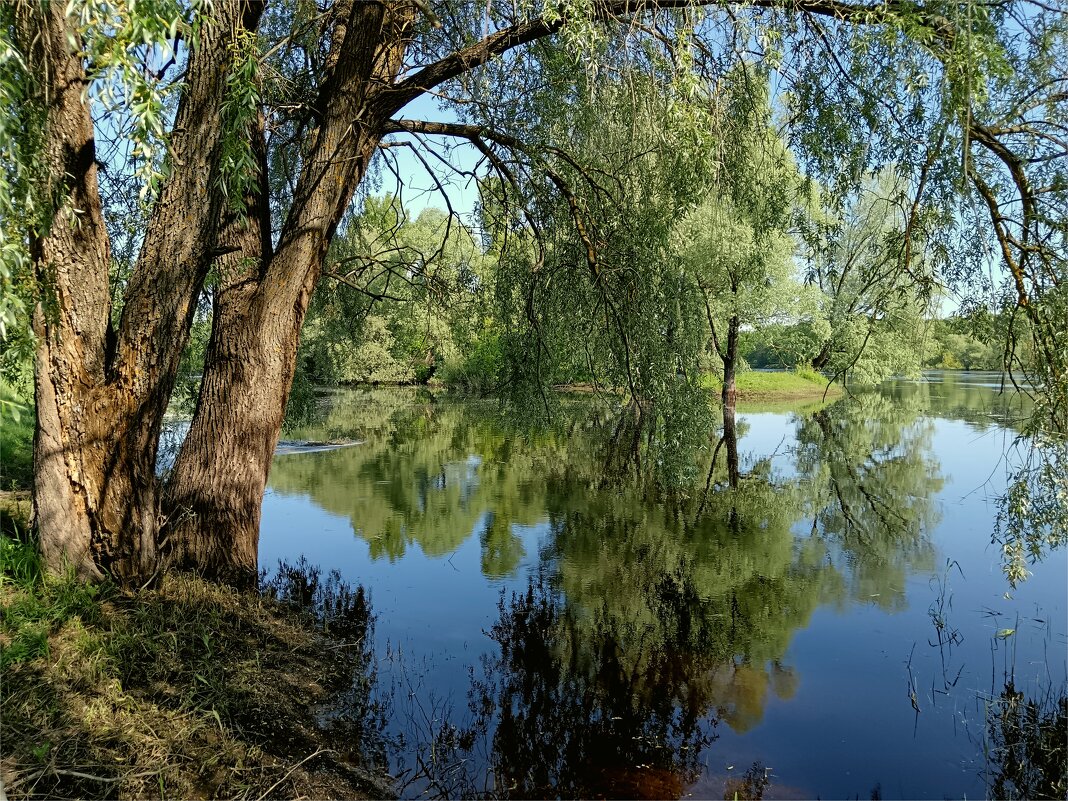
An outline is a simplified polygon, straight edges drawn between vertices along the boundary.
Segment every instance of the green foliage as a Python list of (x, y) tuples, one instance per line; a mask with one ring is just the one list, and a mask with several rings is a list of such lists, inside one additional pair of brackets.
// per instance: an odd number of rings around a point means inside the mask
[(245, 198), (258, 190), (257, 177), (259, 172), (252, 146), (251, 133), (259, 115), (262, 99), (259, 84), (259, 49), (256, 33), (241, 29), (229, 46), (232, 52), (233, 62), (226, 78), (226, 98), (222, 104), (223, 132), (219, 168), (219, 184), (231, 210), (243, 214), (246, 210)]
[[(505, 180), (483, 183), (483, 228), (491, 233), (490, 251), (501, 254), (495, 289), (506, 369), (503, 382), (516, 406), (533, 415), (543, 415), (553, 401), (545, 389), (554, 383), (587, 382), (601, 388), (622, 388), (650, 419), (664, 420), (698, 409), (700, 362), (705, 336), (701, 303), (669, 249), (673, 219), (691, 208), (707, 184), (709, 151), (665, 133), (671, 126), (673, 97), (661, 95), (653, 83), (625, 70), (618, 81), (598, 81), (587, 75), (574, 87), (574, 70), (549, 58), (543, 66), (547, 83), (532, 98), (533, 138), (545, 145), (525, 151), (522, 167)], [(536, 110), (545, 105), (539, 123)]]
[(1010, 464), (1006, 494), (999, 499), (993, 542), (1001, 547), (1004, 572), (1013, 586), (1030, 576), (1027, 565), (1068, 544), (1068, 443), (1063, 438), (1039, 434), (1032, 442), (1019, 442), (1017, 456)]
[(490, 278), (481, 252), (469, 230), (456, 219), (437, 209), (425, 209), (414, 221), (392, 196), (366, 198), (361, 213), (351, 217), (332, 251), (327, 280), (322, 283), (314, 296), (303, 333), (301, 364), (308, 377), (318, 383), (426, 383), (444, 365), (458, 360), (460, 347), (468, 348), (476, 334)]
[(810, 364), (830, 335), (830, 325), (822, 314), (814, 314), (808, 319), (793, 323), (774, 322), (741, 332), (739, 347), (740, 355), (754, 368), (796, 368)]
[[(16, 4), (5, 3), (0, 8), (0, 346), (5, 361), (12, 344), (11, 337), (28, 329), (28, 309), (32, 307), (32, 272), (24, 233), (37, 219), (39, 211), (32, 188), (38, 177), (38, 150), (42, 119), (41, 111), (33, 102), (33, 81), (24, 59), (11, 37), (15, 26)], [(0, 407), (0, 420), (4, 411)]]
[(825, 383), (825, 377), (817, 371), (807, 365), (799, 365), (793, 369), (794, 374), (803, 379), (809, 381), (816, 383)]
[(187, 38), (194, 37), (205, 2), (201, 0), (184, 3), (176, 0), (69, 0), (66, 11), (81, 39), (70, 42), (73, 47), (80, 48), (86, 63), (90, 65), (88, 95), (98, 108), (98, 113), (109, 116), (128, 138), (128, 156), (144, 202), (155, 196), (165, 175), (167, 108), (171, 96), (177, 92), (179, 85), (165, 82), (144, 66), (154, 55), (163, 63), (172, 56), (180, 34)]
[(943, 369), (986, 370), (1005, 370), (1009, 367), (1019, 374), (1033, 367), (1033, 351), (1029, 346), (1026, 320), (1011, 308), (995, 311), (984, 304), (964, 309), (959, 313), (943, 319), (930, 321), (927, 325), (923, 359), (926, 366)]
[(318, 395), (315, 383), (311, 379), (307, 370), (298, 369), (293, 379), (287, 401), (285, 411), (282, 430), (286, 432), (307, 424), (309, 420), (314, 418), (317, 408)]
[(815, 368), (848, 377), (852, 385), (873, 386), (893, 375), (917, 376), (921, 365), (923, 320), (930, 304), (935, 278), (944, 258), (930, 242), (942, 220), (911, 204), (904, 182), (895, 171), (887, 168), (846, 196), (828, 198), (825, 193), (813, 191), (808, 200), (806, 212), (798, 218), (806, 248), (806, 282), (819, 292), (817, 322), (803, 322), (786, 333), (784, 347), (777, 347), (771, 335), (757, 338), (761, 361), (777, 360), (789, 364), (811, 363)]
[(448, 386), (480, 394), (491, 394), (500, 388), (500, 377), (505, 369), (504, 355), (500, 334), (488, 327), (453, 361), (446, 363), (440, 378)]
[(199, 311), (191, 327), (188, 341), (182, 355), (171, 399), (170, 411), (183, 417), (192, 417), (199, 394), (205, 356), (211, 333), (211, 323), (210, 314), (206, 308)]
[(1002, 352), (996, 343), (986, 343), (966, 334), (958, 334), (943, 330), (939, 332), (936, 320), (936, 331), (924, 355), (925, 366), (940, 369), (986, 370), (999, 370), (1002, 365)]

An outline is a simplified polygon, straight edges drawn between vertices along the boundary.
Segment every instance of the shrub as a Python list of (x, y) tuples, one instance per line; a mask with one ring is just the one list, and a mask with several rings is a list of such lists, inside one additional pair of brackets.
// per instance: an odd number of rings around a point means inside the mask
[(799, 364), (794, 369), (795, 374), (804, 379), (818, 383), (826, 383), (826, 378), (820, 373), (809, 365)]
[(486, 332), (478, 338), (467, 354), (456, 361), (446, 363), (442, 371), (441, 377), (445, 384), (453, 388), (484, 394), (492, 392), (498, 387), (500, 375), (504, 360), (502, 345), (499, 334)]

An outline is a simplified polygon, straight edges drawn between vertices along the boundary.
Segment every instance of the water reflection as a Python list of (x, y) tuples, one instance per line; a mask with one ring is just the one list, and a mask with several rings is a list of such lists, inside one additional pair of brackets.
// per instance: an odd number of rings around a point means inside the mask
[[(270, 481), (275, 494), (308, 496), (320, 508), (348, 519), (374, 560), (402, 561), (414, 546), (428, 557), (444, 557), (477, 540), (483, 577), (516, 581), (523, 589), (502, 597), (496, 622), (481, 624), (494, 644), (471, 679), (471, 716), (449, 729), (463, 734), (433, 744), (455, 752), (446, 776), (423, 764), (415, 789), (447, 795), (649, 797), (679, 797), (701, 779), (709, 746), (724, 726), (740, 734), (757, 728), (772, 700), (790, 700), (806, 679), (789, 655), (791, 642), (820, 607), (841, 608), (856, 602), (886, 610), (903, 609), (908, 575), (933, 569), (936, 558), (929, 534), (939, 517), (934, 498), (944, 485), (938, 462), (931, 453), (931, 425), (918, 404), (870, 394), (789, 417), (782, 458), (744, 453), (745, 421), (726, 420), (719, 430), (694, 434), (693, 484), (666, 486), (626, 467), (653, 451), (627, 423), (590, 402), (568, 403), (555, 427), (529, 434), (501, 424), (495, 405), (465, 403), (408, 394), (364, 391), (338, 394), (317, 426), (293, 435), (313, 440), (358, 439), (364, 444), (331, 452), (277, 457)], [(755, 767), (749, 783), (764, 788)], [(534, 574), (521, 574), (534, 559)]]
[(1020, 430), (1030, 418), (1035, 406), (1027, 392), (1028, 386), (1021, 387), (1025, 392), (1017, 392), (1010, 378), (997, 372), (980, 371), (970, 372), (937, 371), (925, 373), (919, 381), (890, 381), (882, 389), (882, 395), (922, 409), (930, 414), (966, 421), (977, 431), (987, 431), (999, 425)]
[(934, 422), (920, 414), (920, 405), (874, 394), (843, 399), (828, 408), (797, 419), (797, 447), (795, 464), (801, 481), (807, 486), (813, 516), (812, 532), (832, 538), (850, 564), (851, 597), (856, 600), (870, 600), (888, 609), (903, 607), (906, 575), (918, 570), (931, 571), (936, 561), (929, 535), (940, 517), (934, 500), (944, 483), (931, 444)]
[(619, 621), (572, 606), (543, 579), (500, 605), (500, 618), (489, 634), (499, 647), (499, 654), (485, 662), (485, 678), (477, 684), (473, 699), (484, 716), (494, 722), (489, 768), (495, 780), (495, 795), (514, 798), (591, 797), (678, 798), (700, 773), (702, 750), (715, 739), (715, 719), (708, 714), (714, 702), (712, 685), (693, 645), (695, 632), (686, 630), (687, 603), (677, 595), (665, 594), (661, 606), (673, 620), (661, 630), (657, 643), (638, 635), (643, 626), (619, 627)]
[[(585, 588), (598, 597), (613, 596), (617, 585), (646, 586), (637, 577), (612, 574), (610, 564), (621, 570), (647, 569), (659, 576), (671, 575), (687, 560), (700, 565), (700, 586), (724, 586), (758, 570), (765, 576), (779, 575), (797, 560), (795, 551), (834, 545), (847, 553), (855, 571), (854, 597), (874, 597), (881, 589), (899, 587), (906, 570), (933, 566), (927, 533), (938, 518), (932, 499), (942, 486), (938, 463), (930, 451), (931, 422), (919, 415), (917, 407), (874, 395), (845, 400), (794, 419), (796, 444), (790, 469), (774, 474), (769, 460), (752, 460), (741, 471), (737, 454), (724, 460), (715, 438), (708, 438), (699, 472), (707, 479), (687, 487), (669, 489), (619, 467), (627, 462), (617, 451), (631, 449), (632, 437), (603, 424), (603, 412), (579, 407), (562, 428), (527, 437), (501, 429), (492, 406), (438, 401), (415, 402), (400, 394), (365, 392), (343, 396), (318, 428), (301, 434), (310, 438), (360, 437), (364, 444), (337, 451), (276, 459), (270, 480), (274, 492), (309, 495), (319, 507), (351, 520), (354, 534), (367, 541), (373, 558), (401, 559), (413, 543), (430, 556), (448, 555), (470, 537), (480, 538), (485, 576), (513, 576), (526, 551), (519, 529), (547, 524), (553, 534), (545, 558), (555, 563), (565, 590), (577, 598)], [(738, 454), (737, 433), (746, 427), (727, 423), (723, 430), (727, 450)], [(802, 523), (816, 541), (795, 543), (794, 527)]]
[[(351, 519), (355, 535), (367, 540), (374, 558), (401, 559), (413, 543), (431, 557), (449, 554), (488, 522), (493, 523), (487, 541), (487, 568), (498, 574), (510, 572), (520, 545), (501, 537), (500, 520), (513, 524), (534, 524), (543, 515), (542, 498), (522, 489), (525, 461), (519, 448), (491, 425), (492, 409), (423, 400), (414, 402), (406, 393), (362, 392), (342, 396), (319, 426), (298, 432), (301, 438), (352, 436), (358, 433), (365, 443), (342, 451), (276, 460), (272, 468), (271, 487), (277, 492), (309, 495), (320, 508)], [(553, 442), (545, 440), (540, 451), (521, 449), (547, 459)]]
[(997, 695), (987, 699), (989, 710), (984, 737), (984, 752), (987, 756), (984, 775), (990, 797), (1002, 799), (1056, 799), (1068, 797), (1068, 695), (1063, 687), (1058, 692), (1049, 688), (1042, 697), (1028, 697), (1015, 686), (1015, 678), (1009, 676)]

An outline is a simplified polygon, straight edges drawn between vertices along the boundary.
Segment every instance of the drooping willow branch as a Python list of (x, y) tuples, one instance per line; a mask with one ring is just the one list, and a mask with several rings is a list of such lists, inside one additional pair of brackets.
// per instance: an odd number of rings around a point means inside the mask
[[(612, 322), (622, 342), (629, 388), (634, 399), (639, 399), (632, 360), (633, 349), (623, 318), (623, 314), (605, 281), (605, 277), (599, 261), (599, 250), (589, 228), (586, 214), (578, 197), (558, 170), (553, 167), (545, 155), (555, 156), (577, 172), (594, 191), (607, 194), (587, 169), (563, 149), (551, 146), (531, 147), (516, 137), (483, 126), (459, 123), (448, 123), (396, 118), (387, 124), (387, 132), (443, 136), (461, 138), (468, 141), (506, 176), (518, 191), (520, 185), (508, 168), (486, 143), (491, 142), (512, 152), (521, 154), (530, 160), (534, 168), (544, 174), (567, 203), (569, 214), (582, 247), (585, 262), (602, 301), (612, 317)], [(528, 317), (534, 322), (533, 311), (528, 309)]]

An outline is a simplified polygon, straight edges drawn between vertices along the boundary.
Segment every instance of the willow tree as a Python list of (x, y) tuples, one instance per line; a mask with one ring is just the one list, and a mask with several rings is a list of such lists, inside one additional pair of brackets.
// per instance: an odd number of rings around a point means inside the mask
[(426, 208), (414, 217), (401, 207), (401, 197), (368, 197), (360, 214), (351, 216), (337, 236), (327, 264), (326, 275), (314, 294), (302, 334), (301, 358), (315, 379), (324, 383), (351, 382), (426, 382), (446, 360), (454, 359), (463, 329), (462, 314), (478, 316), (471, 308), (479, 302), (478, 291), (485, 268), (481, 251), (469, 228), (438, 208)]
[[(420, 147), (449, 136), (470, 143), (503, 182), (526, 169), (548, 177), (581, 237), (593, 211), (574, 189), (589, 175), (546, 139), (538, 116), (567, 109), (576, 83), (543, 85), (549, 72), (592, 78), (637, 71), (661, 86), (673, 132), (706, 134), (701, 88), (727, 73), (742, 51), (775, 67), (792, 122), (791, 139), (809, 170), (852, 180), (865, 169), (893, 159), (915, 180), (916, 196), (974, 186), (986, 215), (981, 228), (997, 246), (1015, 284), (1019, 308), (1030, 317), (1050, 386), (1064, 384), (1063, 319), (1047, 313), (1065, 268), (1050, 234), (1064, 217), (1063, 160), (1057, 159), (1064, 92), (1064, 13), (1026, 0), (989, 5), (753, 0), (740, 4), (569, 0), (563, 3), (428, 3), (423, 0), (288, 2), (265, 11), (255, 0), (101, 2), (28, 0), (0, 6), (0, 151), (5, 154), (0, 201), (4, 277), (31, 263), (35, 298), (37, 428), (35, 494), (41, 549), (51, 569), (70, 561), (86, 578), (108, 573), (130, 583), (146, 580), (159, 568), (160, 549), (208, 574), (247, 580), (255, 573), (259, 507), (294, 370), (301, 325), (335, 231), (387, 137), (400, 136)], [(159, 428), (198, 297), (209, 271), (215, 276), (213, 326), (195, 418), (161, 504), (154, 470)], [(108, 285), (112, 246), (100, 193), (101, 140), (121, 140), (143, 193), (146, 221), (133, 238), (137, 255), (120, 286)], [(451, 120), (413, 120), (400, 114), (410, 102), (429, 93), (456, 109)], [(606, 243), (586, 237), (586, 270)], [(4, 319), (13, 311), (5, 278)]]
[(793, 242), (788, 232), (800, 179), (788, 152), (771, 125), (767, 75), (744, 66), (728, 76), (719, 90), (717, 169), (708, 198), (680, 224), (674, 233), (678, 255), (690, 280), (695, 283), (703, 301), (712, 342), (723, 368), (722, 402), (725, 408), (735, 407), (739, 335), (743, 325), (763, 325), (797, 310), (801, 288), (793, 278)]
[(809, 214), (801, 219), (806, 264), (805, 281), (820, 292), (821, 325), (808, 325), (806, 359), (815, 369), (841, 376), (848, 373), (855, 384), (874, 385), (894, 375), (918, 375), (922, 355), (921, 340), (924, 320), (931, 308), (937, 284), (946, 274), (951, 251), (940, 235), (947, 226), (947, 210), (914, 203), (909, 186), (889, 168), (862, 183), (855, 191), (828, 204), (817, 190), (808, 197)]

